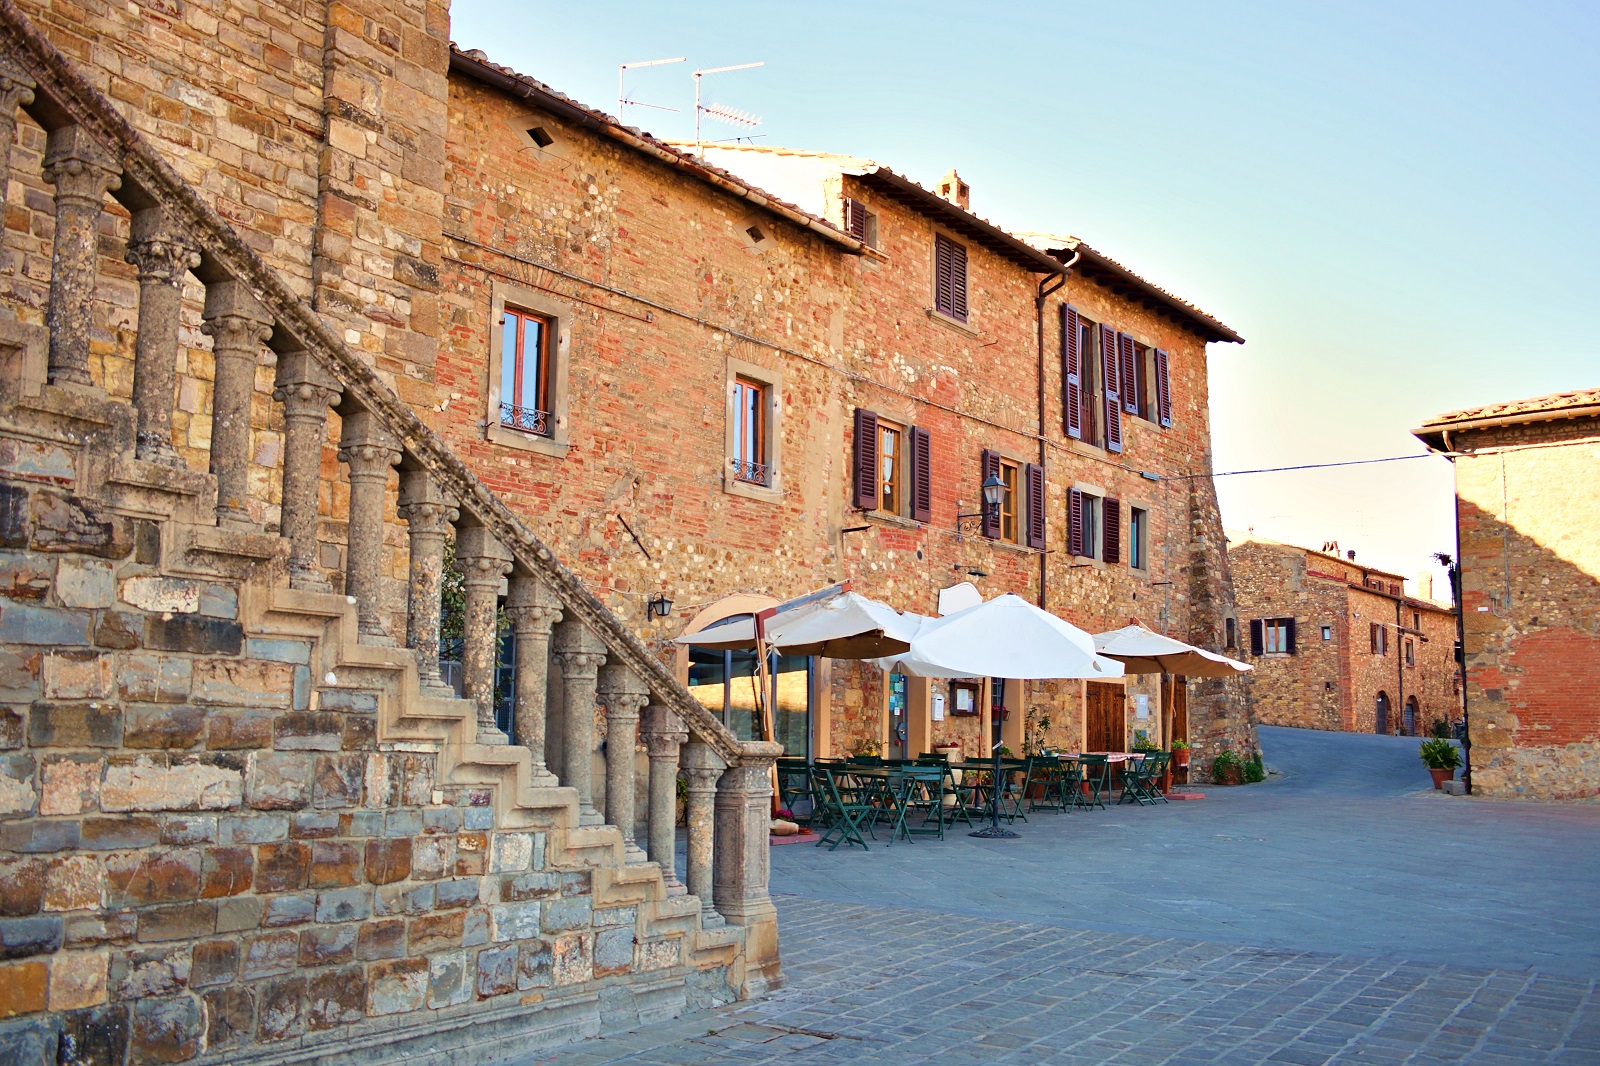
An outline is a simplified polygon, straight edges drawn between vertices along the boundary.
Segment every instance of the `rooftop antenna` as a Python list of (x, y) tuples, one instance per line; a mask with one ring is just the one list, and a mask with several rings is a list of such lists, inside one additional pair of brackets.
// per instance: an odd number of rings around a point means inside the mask
[[(625, 73), (627, 69), (649, 67), (686, 62), (686, 57), (670, 58), (619, 64), (619, 88), (617, 116), (621, 118), (624, 106), (633, 101), (627, 101), (625, 93)], [(636, 106), (654, 107), (659, 109), (676, 111), (676, 108), (669, 108), (648, 104), (637, 104)]]
[(760, 124), (761, 118), (736, 109), (716, 104), (703, 106), (701, 102), (701, 79), (705, 75), (764, 67), (764, 61), (694, 71), (692, 75), (695, 81), (695, 155), (700, 155), (702, 145), (701, 130), (701, 120), (703, 113), (721, 121), (750, 128)]

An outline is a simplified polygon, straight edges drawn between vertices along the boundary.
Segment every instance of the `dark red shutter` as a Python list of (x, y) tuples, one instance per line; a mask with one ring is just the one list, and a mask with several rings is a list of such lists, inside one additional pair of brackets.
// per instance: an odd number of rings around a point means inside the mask
[(877, 417), (875, 413), (858, 407), (855, 412), (854, 435), (854, 466), (853, 473), (855, 506), (870, 510), (877, 509), (879, 500), (878, 451), (879, 446)]
[(1378, 653), (1379, 649), (1379, 639), (1380, 627), (1375, 623), (1369, 623), (1369, 629), (1370, 651), (1374, 654)]
[(1122, 449), (1121, 416), (1117, 348), (1118, 334), (1109, 327), (1101, 325), (1101, 363), (1106, 435), (1106, 449), (1120, 453)]
[(1173, 425), (1169, 373), (1169, 357), (1166, 351), (1157, 349), (1155, 353), (1156, 393), (1157, 409), (1159, 424), (1166, 429)]
[(1121, 540), (1121, 511), (1120, 500), (1113, 498), (1105, 498), (1102, 503), (1103, 544), (1102, 549), (1102, 560), (1109, 564), (1119, 564), (1121, 560), (1120, 548)]
[(952, 242), (949, 246), (951, 250), (952, 307), (951, 316), (965, 323), (968, 318), (968, 283), (967, 254), (964, 247)]
[(931, 522), (931, 439), (927, 430), (912, 426), (909, 432), (912, 483), (910, 493), (911, 517), (915, 522)]
[(1087, 554), (1084, 536), (1083, 494), (1078, 489), (1070, 489), (1068, 495), (1068, 527), (1069, 553), (1074, 556), (1083, 556)]
[(1127, 334), (1119, 334), (1120, 381), (1123, 410), (1127, 413), (1136, 415), (1140, 413), (1136, 364), (1137, 358), (1137, 351), (1134, 339)]
[(1046, 542), (1046, 493), (1045, 472), (1042, 466), (1028, 463), (1025, 467), (1026, 505), (1026, 547), (1043, 550)]
[(1081, 440), (1084, 435), (1083, 428), (1081, 358), (1081, 321), (1078, 313), (1074, 308), (1062, 306), (1062, 358), (1064, 431), (1069, 438)]
[(845, 229), (854, 237), (865, 244), (867, 238), (867, 213), (863, 204), (852, 198), (846, 198), (845, 203)]
[(1296, 653), (1296, 626), (1295, 619), (1290, 618), (1286, 620), (1286, 645), (1285, 649), (1288, 654), (1292, 655)]
[[(978, 502), (983, 517), (981, 527), (983, 536), (997, 539), (1001, 532), (1001, 521), (998, 508), (991, 508), (986, 504), (980, 491)], [(996, 452), (987, 449), (982, 452), (980, 484), (992, 475), (998, 477), (1000, 473), (1000, 455)]]
[(1263, 626), (1262, 620), (1257, 619), (1250, 622), (1251, 655), (1258, 657), (1262, 656), (1264, 651)]

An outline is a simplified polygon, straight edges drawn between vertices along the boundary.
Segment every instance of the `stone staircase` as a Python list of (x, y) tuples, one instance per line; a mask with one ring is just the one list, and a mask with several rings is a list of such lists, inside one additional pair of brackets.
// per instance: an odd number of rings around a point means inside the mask
[[(764, 991), (779, 981), (775, 914), (767, 894), (768, 773), (779, 746), (738, 741), (118, 114), (9, 0), (0, 0), (0, 146), (15, 144), (20, 107), (46, 134), (40, 171), (11, 149), (7, 171), (54, 186), (50, 286), (35, 305), (9, 299), (0, 323), (0, 537), (12, 585), (0, 589), (0, 737), (0, 1005), (0, 1059), (9, 1062), (449, 1060), (541, 1046)], [(111, 396), (89, 371), (106, 193), (129, 212), (128, 259), (139, 268), (138, 336), (131, 397)], [(183, 286), (201, 283), (214, 363), (208, 472), (184, 466), (171, 442)], [(283, 428), (276, 524), (249, 479), (256, 368), (271, 364)], [(466, 587), (465, 700), (440, 683), (437, 662), (443, 544), (453, 536)], [(515, 737), (500, 732), (491, 713), (497, 608), (502, 599), (518, 638)], [(385, 523), (404, 532), (410, 588), (401, 620), (382, 610)], [(329, 410), (337, 412), (349, 513), (318, 515)], [(679, 769), (689, 781), (687, 885), (680, 881), (673, 852)], [(346, 531), (333, 573), (322, 562), (338, 518)], [(547, 725), (559, 727), (561, 766), (545, 766)], [(595, 762), (603, 761), (605, 811), (596, 808)], [(595, 742), (595, 708), (604, 707), (605, 745)], [(638, 741), (648, 750), (648, 774), (637, 771)]]

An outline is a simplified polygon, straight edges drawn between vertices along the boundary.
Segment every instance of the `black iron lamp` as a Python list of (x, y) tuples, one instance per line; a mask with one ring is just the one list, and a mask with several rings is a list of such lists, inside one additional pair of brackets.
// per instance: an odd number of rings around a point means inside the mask
[(666, 618), (671, 614), (673, 603), (671, 599), (663, 595), (651, 596), (647, 604), (647, 617)]
[(988, 523), (998, 523), (1001, 502), (1004, 495), (1006, 486), (997, 473), (990, 473), (981, 484), (982, 511), (974, 513), (957, 515), (957, 529), (959, 537), (961, 520), (979, 518)]

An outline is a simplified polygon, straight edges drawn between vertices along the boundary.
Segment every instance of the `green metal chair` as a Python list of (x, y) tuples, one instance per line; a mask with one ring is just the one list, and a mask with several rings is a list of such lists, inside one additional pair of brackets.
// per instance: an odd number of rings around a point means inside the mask
[[(945, 784), (949, 768), (925, 764), (905, 767), (899, 771), (902, 788), (901, 817), (908, 840), (911, 835), (935, 835), (940, 839), (944, 839)], [(919, 812), (922, 816), (920, 825), (912, 825), (908, 819)]]
[(1028, 800), (1029, 811), (1052, 810), (1065, 810), (1070, 802), (1062, 785), (1067, 771), (1066, 762), (1058, 756), (1050, 755), (1034, 756), (1033, 774), (1029, 784), (1029, 789), (1036, 785), (1039, 789), (1039, 796)]
[[(818, 807), (809, 764), (804, 759), (790, 758), (779, 758), (777, 762), (780, 806), (790, 811), (798, 824), (809, 824), (816, 814)], [(807, 809), (803, 815), (797, 808), (802, 805)]]
[(859, 787), (841, 783), (831, 768), (823, 767), (815, 770), (815, 780), (821, 791), (826, 812), (824, 829), (815, 846), (829, 845), (829, 850), (835, 850), (841, 844), (859, 844), (865, 851), (870, 848), (860, 831), (864, 823), (871, 833), (870, 820), (875, 816), (877, 809)]
[(1078, 759), (1082, 783), (1089, 785), (1087, 789), (1080, 788), (1074, 796), (1074, 805), (1087, 809), (1099, 808), (1105, 809), (1104, 797), (1109, 791), (1109, 767), (1108, 756), (1101, 754), (1082, 754)]

